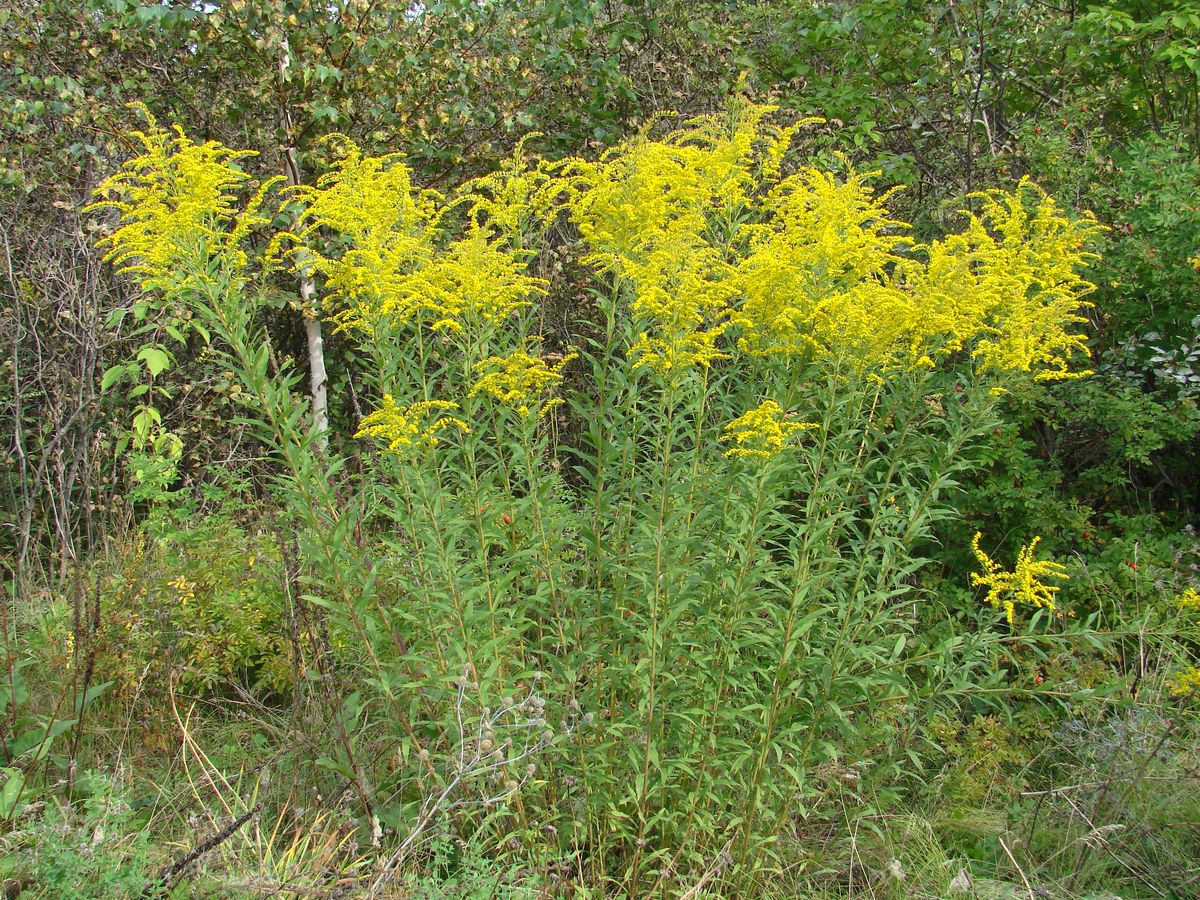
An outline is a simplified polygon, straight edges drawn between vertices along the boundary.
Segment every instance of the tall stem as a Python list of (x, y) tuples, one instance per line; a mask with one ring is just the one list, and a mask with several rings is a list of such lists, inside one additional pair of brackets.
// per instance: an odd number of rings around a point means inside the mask
[[(328, 416), (327, 375), (320, 310), (309, 255), (302, 248), (296, 256), (300, 298), (304, 312), (307, 348), (308, 353), (313, 422), (318, 453), (324, 454), (328, 446)], [(288, 186), (295, 188), (303, 183), (296, 148), (292, 143), (293, 129), (290, 110), (281, 96), (279, 114), (287, 145), (284, 149)], [(281, 84), (287, 82), (290, 63), (290, 49), (285, 39), (281, 45), (279, 65)]]

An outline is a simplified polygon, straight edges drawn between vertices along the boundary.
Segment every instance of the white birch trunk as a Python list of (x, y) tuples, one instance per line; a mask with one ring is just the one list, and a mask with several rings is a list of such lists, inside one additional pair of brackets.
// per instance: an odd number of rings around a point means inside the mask
[[(313, 422), (318, 449), (323, 453), (328, 447), (328, 418), (327, 375), (320, 310), (311, 270), (304, 251), (300, 251), (297, 255), (300, 300), (304, 311), (309, 364)], [(284, 150), (288, 184), (294, 187), (301, 184), (302, 180), (295, 147), (290, 145), (292, 128), (290, 112), (285, 104), (281, 103), (280, 117), (289, 145)], [(290, 49), (285, 37), (281, 45), (280, 66), (281, 83), (287, 81), (290, 62)]]

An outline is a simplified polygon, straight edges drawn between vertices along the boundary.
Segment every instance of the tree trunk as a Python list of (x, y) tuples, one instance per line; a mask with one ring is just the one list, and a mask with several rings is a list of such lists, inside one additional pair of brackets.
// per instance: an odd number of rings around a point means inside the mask
[[(323, 453), (328, 447), (328, 427), (327, 374), (325, 363), (323, 335), (317, 295), (306, 253), (301, 249), (296, 256), (299, 282), (299, 292), (304, 312), (309, 363), (313, 422), (318, 449)], [(290, 112), (281, 92), (280, 117), (287, 145), (284, 149), (288, 184), (293, 187), (303, 184), (293, 139), (293, 132)], [(290, 63), (290, 49), (285, 38), (280, 49), (280, 75), (281, 85), (288, 80), (287, 74)]]

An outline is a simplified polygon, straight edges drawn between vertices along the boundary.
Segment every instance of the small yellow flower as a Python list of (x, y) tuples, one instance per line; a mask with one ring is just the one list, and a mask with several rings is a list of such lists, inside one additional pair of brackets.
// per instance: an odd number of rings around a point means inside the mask
[(387, 449), (396, 453), (411, 448), (431, 448), (439, 444), (439, 432), (449, 428), (456, 428), (464, 433), (469, 433), (471, 428), (458, 416), (443, 416), (438, 413), (459, 409), (458, 404), (448, 401), (421, 401), (402, 408), (397, 405), (391, 394), (385, 394), (382, 407), (363, 418), (355, 438), (377, 438), (387, 442)]
[(1045, 583), (1045, 579), (1068, 579), (1065, 567), (1053, 561), (1038, 561), (1033, 558), (1041, 538), (1036, 536), (1030, 544), (1019, 551), (1014, 571), (1008, 572), (980, 548), (981, 532), (977, 532), (972, 541), (972, 550), (984, 569), (984, 573), (972, 573), (970, 579), (972, 586), (987, 586), (989, 590), (984, 599), (994, 607), (1004, 609), (1009, 623), (1013, 623), (1016, 603), (1020, 603), (1037, 608), (1055, 609), (1054, 598), (1061, 587)]
[(1172, 676), (1167, 682), (1168, 689), (1171, 694), (1177, 696), (1200, 695), (1200, 668), (1192, 667)]
[[(473, 396), (478, 393), (488, 394), (504, 405), (515, 408), (523, 416), (529, 415), (531, 405), (535, 404), (540, 396), (551, 394), (563, 379), (562, 371), (568, 363), (577, 358), (578, 354), (571, 353), (552, 364), (547, 364), (545, 359), (519, 351), (503, 356), (491, 356), (476, 364), (476, 370), (481, 376), (469, 393)], [(543, 415), (562, 400), (551, 397), (541, 404), (539, 415)]]
[(725, 452), (725, 457), (749, 457), (767, 460), (782, 451), (795, 433), (817, 427), (816, 423), (801, 423), (787, 421), (780, 406), (773, 401), (768, 400), (729, 423), (722, 430), (722, 440), (734, 442), (735, 446)]
[(1195, 588), (1189, 587), (1182, 592), (1176, 599), (1176, 604), (1180, 609), (1200, 612), (1200, 593)]

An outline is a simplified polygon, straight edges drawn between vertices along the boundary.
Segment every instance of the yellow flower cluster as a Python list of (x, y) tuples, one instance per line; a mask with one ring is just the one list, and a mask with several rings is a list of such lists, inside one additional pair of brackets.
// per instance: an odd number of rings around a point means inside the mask
[(987, 369), (1034, 371), (1041, 380), (1075, 377), (1088, 373), (1068, 368), (1075, 355), (1087, 356), (1085, 336), (1067, 330), (1071, 325), (1087, 321), (1078, 313), (1089, 305), (1080, 299), (1094, 287), (1076, 272), (1096, 256), (1084, 250), (1085, 243), (1100, 230), (1091, 217), (1071, 223), (1042, 190), (1024, 178), (1013, 192), (996, 191), (974, 195), (981, 207), (978, 213), (969, 213), (965, 230), (927, 247), (928, 262), (919, 268), (910, 266), (904, 272), (914, 293), (924, 299), (925, 318), (918, 337), (926, 341), (940, 341), (944, 351), (957, 351), (973, 343), (973, 356)]
[(552, 166), (543, 163), (530, 168), (525, 159), (525, 144), (541, 134), (534, 132), (522, 137), (507, 164), (496, 171), (466, 182), (458, 193), (470, 203), (472, 221), (490, 223), (519, 245), (529, 233), (538, 233), (549, 224), (558, 208), (560, 195), (567, 186), (555, 173)]
[(722, 440), (731, 441), (736, 445), (725, 452), (725, 457), (747, 457), (767, 460), (781, 452), (795, 433), (818, 427), (815, 423), (801, 423), (787, 421), (783, 410), (776, 402), (768, 400), (727, 424), (722, 431)]
[[(481, 376), (469, 393), (473, 396), (478, 393), (488, 394), (503, 404), (514, 408), (523, 416), (528, 416), (541, 395), (550, 395), (563, 379), (562, 371), (568, 363), (577, 358), (578, 354), (571, 353), (550, 364), (543, 358), (530, 355), (522, 351), (516, 351), (505, 356), (491, 356), (476, 364), (476, 370)], [(539, 415), (544, 415), (563, 400), (551, 397), (540, 405)]]
[(1055, 610), (1054, 599), (1061, 587), (1046, 583), (1046, 579), (1067, 579), (1066, 569), (1060, 564), (1052, 561), (1040, 561), (1033, 559), (1041, 537), (1035, 537), (1031, 543), (1019, 551), (1014, 571), (1009, 572), (987, 555), (980, 547), (981, 533), (977, 532), (972, 541), (972, 551), (984, 569), (984, 573), (972, 573), (970, 577), (971, 585), (984, 586), (989, 589), (984, 601), (996, 608), (1004, 608), (1009, 624), (1014, 622), (1015, 605), (1019, 603), (1037, 608), (1044, 607)]
[[(120, 226), (98, 244), (109, 248), (105, 258), (123, 271), (139, 275), (143, 286), (167, 291), (186, 286), (189, 279), (201, 278), (200, 267), (181, 265), (228, 252), (231, 271), (244, 269), (248, 259), (239, 246), (251, 230), (269, 221), (260, 211), (267, 192), (281, 179), (272, 179), (260, 185), (236, 166), (240, 160), (257, 155), (250, 151), (234, 151), (216, 142), (194, 143), (176, 126), (173, 132), (161, 129), (143, 105), (136, 104), (148, 121), (148, 130), (131, 132), (141, 145), (144, 153), (123, 165), (121, 170), (104, 181), (94, 192), (101, 199), (85, 208), (85, 212), (112, 208), (120, 214)], [(244, 206), (238, 200), (239, 191), (254, 188), (250, 202)], [(123, 199), (107, 199), (115, 194)]]
[[(1190, 667), (1175, 674), (1168, 679), (1167, 686), (1171, 694), (1178, 696), (1200, 695), (1200, 668)], [(1194, 587), (1188, 587), (1177, 597), (1175, 603), (1182, 610), (1200, 613), (1200, 593)]]
[(461, 418), (451, 415), (444, 416), (439, 413), (459, 410), (458, 404), (448, 401), (422, 401), (401, 408), (390, 394), (385, 394), (382, 406), (362, 419), (355, 438), (375, 438), (385, 441), (389, 450), (397, 452), (412, 448), (432, 448), (440, 442), (439, 433), (448, 428), (454, 428), (464, 433), (470, 433), (470, 427)]
[(1041, 379), (1071, 377), (1070, 363), (1086, 350), (1083, 336), (1073, 332), (1091, 285), (1076, 273), (1094, 257), (1083, 247), (1099, 229), (1090, 217), (1071, 222), (1041, 190), (1025, 179), (1012, 191), (974, 194), (975, 212), (964, 211), (964, 230), (927, 246), (914, 244), (905, 224), (887, 214), (887, 194), (877, 195), (849, 164), (843, 177), (809, 168), (784, 176), (780, 170), (793, 131), (769, 124), (770, 107), (744, 104), (726, 116), (701, 119), (657, 141), (644, 134), (593, 163), (575, 162), (571, 212), (589, 249), (586, 262), (611, 275), (627, 295), (639, 331), (630, 352), (637, 362), (664, 374), (728, 357), (727, 332), (741, 351), (753, 356), (845, 357), (860, 369), (929, 366), (948, 354), (970, 352), (983, 369), (1032, 371)]
[(1194, 611), (1200, 613), (1200, 593), (1194, 588), (1188, 586), (1176, 599), (1176, 604), (1180, 609)]
[(1175, 674), (1168, 679), (1167, 686), (1170, 693), (1176, 696), (1200, 695), (1200, 668), (1192, 667)]
[(693, 121), (690, 128), (655, 142), (645, 134), (592, 164), (577, 162), (572, 214), (590, 250), (584, 261), (612, 275), (632, 293), (631, 308), (640, 330), (630, 353), (636, 367), (647, 366), (662, 374), (709, 364), (728, 355), (716, 345), (729, 326), (728, 310), (737, 290), (719, 229), (730, 228), (740, 209), (748, 203), (756, 182), (756, 149), (766, 143), (777, 165), (783, 131), (762, 123), (771, 108), (744, 104), (726, 121), (713, 116)]
[(763, 221), (744, 227), (749, 246), (734, 275), (740, 300), (730, 315), (739, 330), (738, 347), (751, 355), (806, 355), (844, 352), (866, 364), (886, 362), (897, 350), (906, 349), (920, 312), (912, 296), (889, 276), (900, 258), (896, 250), (908, 240), (896, 232), (905, 226), (889, 217), (883, 204), (886, 197), (875, 197), (862, 176), (851, 170), (843, 181), (814, 169), (807, 169), (779, 183), (763, 200)]
[[(343, 137), (343, 154), (332, 170), (311, 187), (299, 187), (296, 192), (304, 205), (297, 237), (304, 247), (307, 260), (326, 277), (327, 301), (339, 308), (332, 318), (341, 330), (358, 329), (372, 334), (383, 316), (402, 324), (419, 320), (435, 331), (462, 332), (470, 323), (498, 323), (530, 303), (530, 298), (545, 293), (546, 281), (526, 275), (527, 254), (511, 248), (501, 226), (511, 224), (493, 200), (488, 209), (501, 217), (501, 225), (476, 222), (463, 238), (442, 247), (440, 196), (433, 192), (415, 192), (409, 169), (394, 155), (366, 158), (354, 143)], [(319, 237), (333, 235), (336, 254)]]

